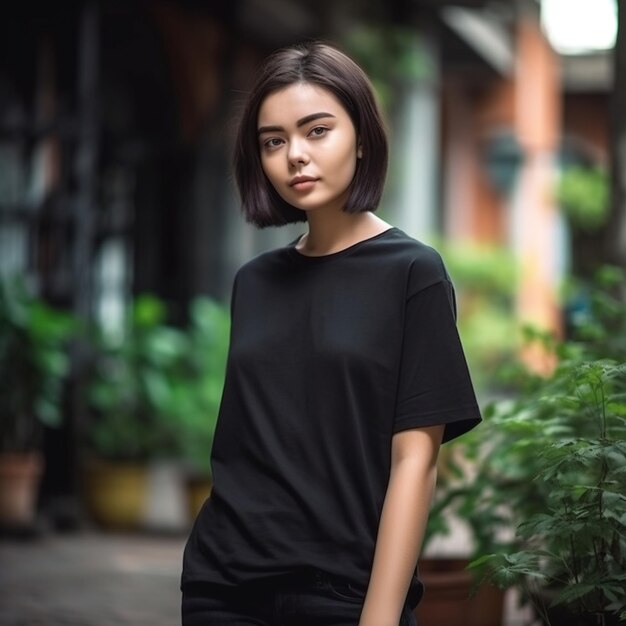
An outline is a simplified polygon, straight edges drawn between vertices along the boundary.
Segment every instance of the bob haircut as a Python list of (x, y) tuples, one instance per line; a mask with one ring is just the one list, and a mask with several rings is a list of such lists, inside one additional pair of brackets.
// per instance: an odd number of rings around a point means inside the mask
[(348, 198), (344, 210), (352, 213), (377, 210), (382, 193), (388, 164), (388, 142), (383, 122), (369, 79), (358, 65), (338, 49), (320, 42), (313, 42), (280, 49), (267, 58), (260, 70), (259, 76), (249, 96), (239, 123), (234, 154), (234, 170), (245, 219), (260, 228), (306, 221), (306, 213), (283, 200), (268, 180), (262, 168), (257, 130), (259, 109), (267, 95), (297, 83), (308, 83), (325, 88), (337, 98), (351, 118), (363, 156), (358, 159), (355, 174), (350, 184)]

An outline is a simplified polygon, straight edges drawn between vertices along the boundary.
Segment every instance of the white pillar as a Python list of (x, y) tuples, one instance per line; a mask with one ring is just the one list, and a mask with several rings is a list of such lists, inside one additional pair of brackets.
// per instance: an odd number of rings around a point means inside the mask
[(397, 177), (395, 200), (389, 207), (393, 223), (410, 235), (426, 241), (437, 231), (440, 124), (440, 71), (437, 47), (434, 38), (426, 33), (417, 33), (414, 44), (416, 57), (420, 59), (424, 72), (421, 78), (406, 83), (392, 146), (391, 167)]

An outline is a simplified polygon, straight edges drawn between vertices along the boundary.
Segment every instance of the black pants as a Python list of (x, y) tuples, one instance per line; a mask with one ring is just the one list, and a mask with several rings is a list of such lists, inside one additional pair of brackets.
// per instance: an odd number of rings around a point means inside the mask
[[(276, 578), (269, 581), (246, 583), (235, 587), (209, 583), (198, 583), (188, 584), (183, 588), (182, 605), (182, 626), (358, 626), (366, 590), (357, 588), (344, 580), (332, 577), (318, 570), (314, 570), (304, 575)], [(406, 604), (402, 612), (399, 626), (417, 626), (415, 618), (410, 607)]]

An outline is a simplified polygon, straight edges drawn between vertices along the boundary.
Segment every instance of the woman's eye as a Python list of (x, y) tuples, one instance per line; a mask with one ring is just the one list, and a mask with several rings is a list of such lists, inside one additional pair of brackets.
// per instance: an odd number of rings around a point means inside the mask
[(309, 134), (315, 137), (320, 137), (325, 135), (328, 131), (328, 129), (324, 127), (316, 127), (311, 130)]
[(263, 146), (266, 148), (270, 149), (275, 148), (280, 146), (282, 142), (282, 140), (277, 138), (271, 138), (264, 142)]

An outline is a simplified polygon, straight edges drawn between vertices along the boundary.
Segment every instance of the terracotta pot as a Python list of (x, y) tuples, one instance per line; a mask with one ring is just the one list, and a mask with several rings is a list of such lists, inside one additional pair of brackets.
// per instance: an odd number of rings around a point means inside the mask
[(7, 528), (16, 528), (32, 526), (35, 520), (36, 512), (36, 503), (39, 486), (44, 467), (44, 461), (42, 456), (38, 451), (28, 453), (0, 453), (0, 526)]
[(212, 487), (212, 481), (209, 477), (189, 476), (185, 480), (187, 499), (187, 507), (189, 518), (192, 522), (196, 518), (204, 503), (210, 495)]
[(141, 527), (146, 509), (148, 482), (148, 470), (145, 464), (137, 463), (97, 460), (92, 460), (85, 466), (83, 481), (83, 490), (84, 498), (89, 514), (96, 523), (105, 529), (118, 530), (134, 530)]
[(443, 559), (425, 559), (420, 561), (419, 568), (420, 576), (425, 585), (425, 594), (415, 611), (419, 626), (453, 626), (460, 624), (467, 626), (501, 626), (503, 620), (504, 592), (492, 586), (481, 586), (475, 595), (471, 595), (473, 580), (471, 572), (465, 569), (469, 561), (462, 559)]

